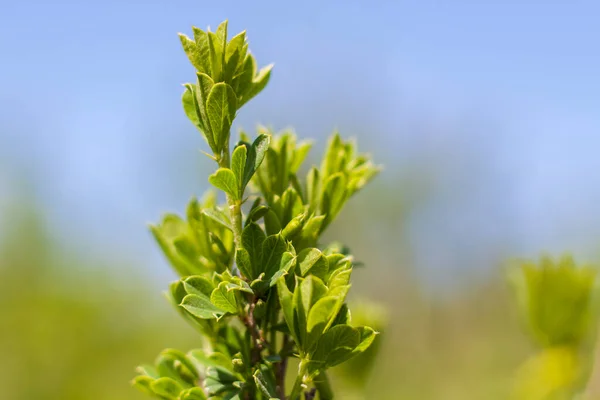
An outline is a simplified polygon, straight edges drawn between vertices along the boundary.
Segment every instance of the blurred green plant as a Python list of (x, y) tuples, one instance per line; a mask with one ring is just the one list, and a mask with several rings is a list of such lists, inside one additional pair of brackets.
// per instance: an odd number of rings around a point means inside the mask
[[(186, 84), (182, 102), (187, 116), (203, 135), (213, 154), (207, 154), (219, 167), (207, 180), (226, 195), (226, 204), (220, 205), (214, 192), (209, 192), (202, 201), (191, 199), (184, 218), (169, 213), (151, 230), (166, 257), (181, 279), (171, 284), (167, 298), (204, 338), (203, 347), (185, 353), (172, 349), (164, 350), (153, 365), (141, 366), (133, 384), (143, 392), (160, 399), (194, 400), (205, 399), (312, 399), (318, 394), (322, 400), (334, 398), (326, 370), (343, 363), (368, 350), (378, 334), (372, 327), (353, 325), (346, 300), (354, 261), (347, 249), (336, 243), (322, 247), (319, 239), (350, 198), (367, 184), (381, 170), (365, 155), (357, 153), (355, 142), (342, 140), (339, 134), (332, 135), (320, 167), (313, 166), (303, 180), (297, 174), (311, 147), (311, 142), (299, 142), (291, 131), (276, 135), (262, 127), (254, 141), (244, 132), (230, 153), (230, 130), (238, 110), (267, 86), (272, 65), (257, 71), (255, 58), (249, 53), (245, 31), (228, 40), (226, 20), (213, 32), (193, 28), (194, 39), (180, 35), (184, 50), (196, 70), (197, 82)], [(289, 394), (285, 386), (289, 357), (298, 359), (298, 370)], [(369, 364), (357, 371), (365, 374)], [(375, 356), (372, 351), (366, 360)]]
[(584, 392), (593, 364), (593, 349), (598, 323), (598, 311), (596, 301), (596, 293), (597, 270), (589, 266), (577, 267), (572, 257), (567, 255), (556, 261), (548, 257), (542, 257), (538, 263), (524, 262), (510, 270), (509, 278), (514, 288), (519, 307), (531, 338), (541, 349), (524, 363), (519, 371), (515, 391), (515, 398), (531, 400), (544, 399), (561, 400), (573, 399)]

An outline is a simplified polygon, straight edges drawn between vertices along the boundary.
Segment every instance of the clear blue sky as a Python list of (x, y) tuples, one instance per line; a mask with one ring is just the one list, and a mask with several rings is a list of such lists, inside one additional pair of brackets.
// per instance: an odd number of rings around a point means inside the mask
[[(442, 200), (424, 205), (415, 237), (425, 236), (448, 255), (459, 245), (467, 250), (473, 237), (518, 237), (516, 247), (526, 253), (535, 249), (591, 249), (600, 233), (600, 158), (597, 151), (600, 146), (600, 55), (598, 48), (600, 8), (599, 1), (315, 1), (293, 2), (271, 1), (56, 1), (2, 1), (0, 16), (0, 186), (5, 199), (9, 181), (27, 173), (48, 212), (50, 228), (73, 245), (100, 252), (103, 242), (131, 254), (153, 245), (141, 225), (168, 209), (180, 209), (192, 193), (201, 194), (208, 165), (196, 152), (203, 144), (180, 110), (181, 85), (194, 75), (178, 44), (177, 31), (191, 32), (191, 25), (214, 27), (228, 17), (231, 32), (247, 28), (251, 49), (261, 64), (276, 63), (269, 89), (240, 114), (240, 123), (249, 129), (257, 122), (295, 126), (300, 135), (324, 137), (335, 125), (354, 135), (393, 171), (399, 160), (444, 160), (448, 165), (435, 183)], [(444, 263), (423, 253), (426, 264)]]

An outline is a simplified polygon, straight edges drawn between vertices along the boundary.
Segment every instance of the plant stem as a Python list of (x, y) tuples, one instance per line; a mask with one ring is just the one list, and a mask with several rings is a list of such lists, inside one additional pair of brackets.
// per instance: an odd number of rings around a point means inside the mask
[[(232, 224), (232, 228), (235, 247), (238, 248), (242, 247), (241, 237), (242, 239), (242, 223), (241, 204), (241, 200), (236, 200), (227, 194), (226, 196), (229, 209), (229, 213)], [(223, 152), (217, 159), (219, 167), (224, 168), (230, 168), (230, 162), (229, 139), (228, 139)]]
[(300, 361), (298, 374), (295, 381), (292, 391), (288, 399), (289, 400), (298, 400), (300, 397), (302, 393), (302, 386), (307, 367), (303, 361)]
[(257, 298), (253, 298), (249, 305), (248, 314), (244, 322), (249, 330), (251, 335), (252, 344), (251, 351), (251, 361), (252, 365), (259, 363), (261, 359), (261, 352), (263, 348), (259, 331), (254, 318), (254, 311), (256, 304)]

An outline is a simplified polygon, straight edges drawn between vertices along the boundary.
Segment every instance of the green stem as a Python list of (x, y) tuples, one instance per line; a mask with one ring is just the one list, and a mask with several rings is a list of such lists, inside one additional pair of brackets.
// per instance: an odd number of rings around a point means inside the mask
[[(242, 247), (242, 224), (241, 201), (233, 198), (227, 194), (226, 196), (229, 209), (229, 213), (232, 224), (232, 228), (235, 246), (238, 248)], [(224, 146), (224, 150), (221, 155), (217, 159), (219, 167), (224, 168), (230, 168), (229, 138)]]
[(298, 400), (300, 397), (302, 393), (302, 386), (307, 367), (303, 361), (300, 361), (299, 367), (299, 371), (297, 376), (291, 393), (288, 399), (289, 400)]

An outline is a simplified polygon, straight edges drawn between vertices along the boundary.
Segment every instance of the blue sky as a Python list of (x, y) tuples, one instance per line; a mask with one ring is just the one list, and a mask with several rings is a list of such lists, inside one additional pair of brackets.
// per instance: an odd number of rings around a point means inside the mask
[[(339, 1), (321, 2), (163, 1), (129, 2), (108, 0), (101, 2), (2, 1), (0, 19), (0, 180), (5, 199), (16, 178), (26, 174), (47, 211), (49, 228), (69, 246), (100, 253), (104, 243), (130, 255), (153, 246), (142, 225), (169, 209), (180, 209), (192, 193), (201, 194), (210, 164), (198, 154), (203, 142), (184, 118), (180, 108), (181, 84), (194, 77), (179, 45), (176, 32), (191, 32), (191, 25), (214, 27), (228, 17), (231, 32), (247, 29), (251, 48), (260, 64), (275, 63), (275, 72), (267, 90), (240, 113), (239, 124), (250, 129), (259, 121), (281, 128), (292, 124), (301, 136), (324, 138), (336, 125), (377, 154), (389, 171), (402, 166), (403, 160), (442, 160), (447, 164), (434, 185), (439, 197), (416, 211), (415, 238), (424, 246), (435, 242), (443, 259), (457, 247), (469, 248), (473, 236), (512, 238), (517, 251), (569, 248), (589, 253), (600, 231), (600, 187), (598, 150), (600, 127), (600, 55), (598, 48), (600, 5), (597, 1)], [(444, 261), (422, 252), (425, 264), (444, 265)]]

